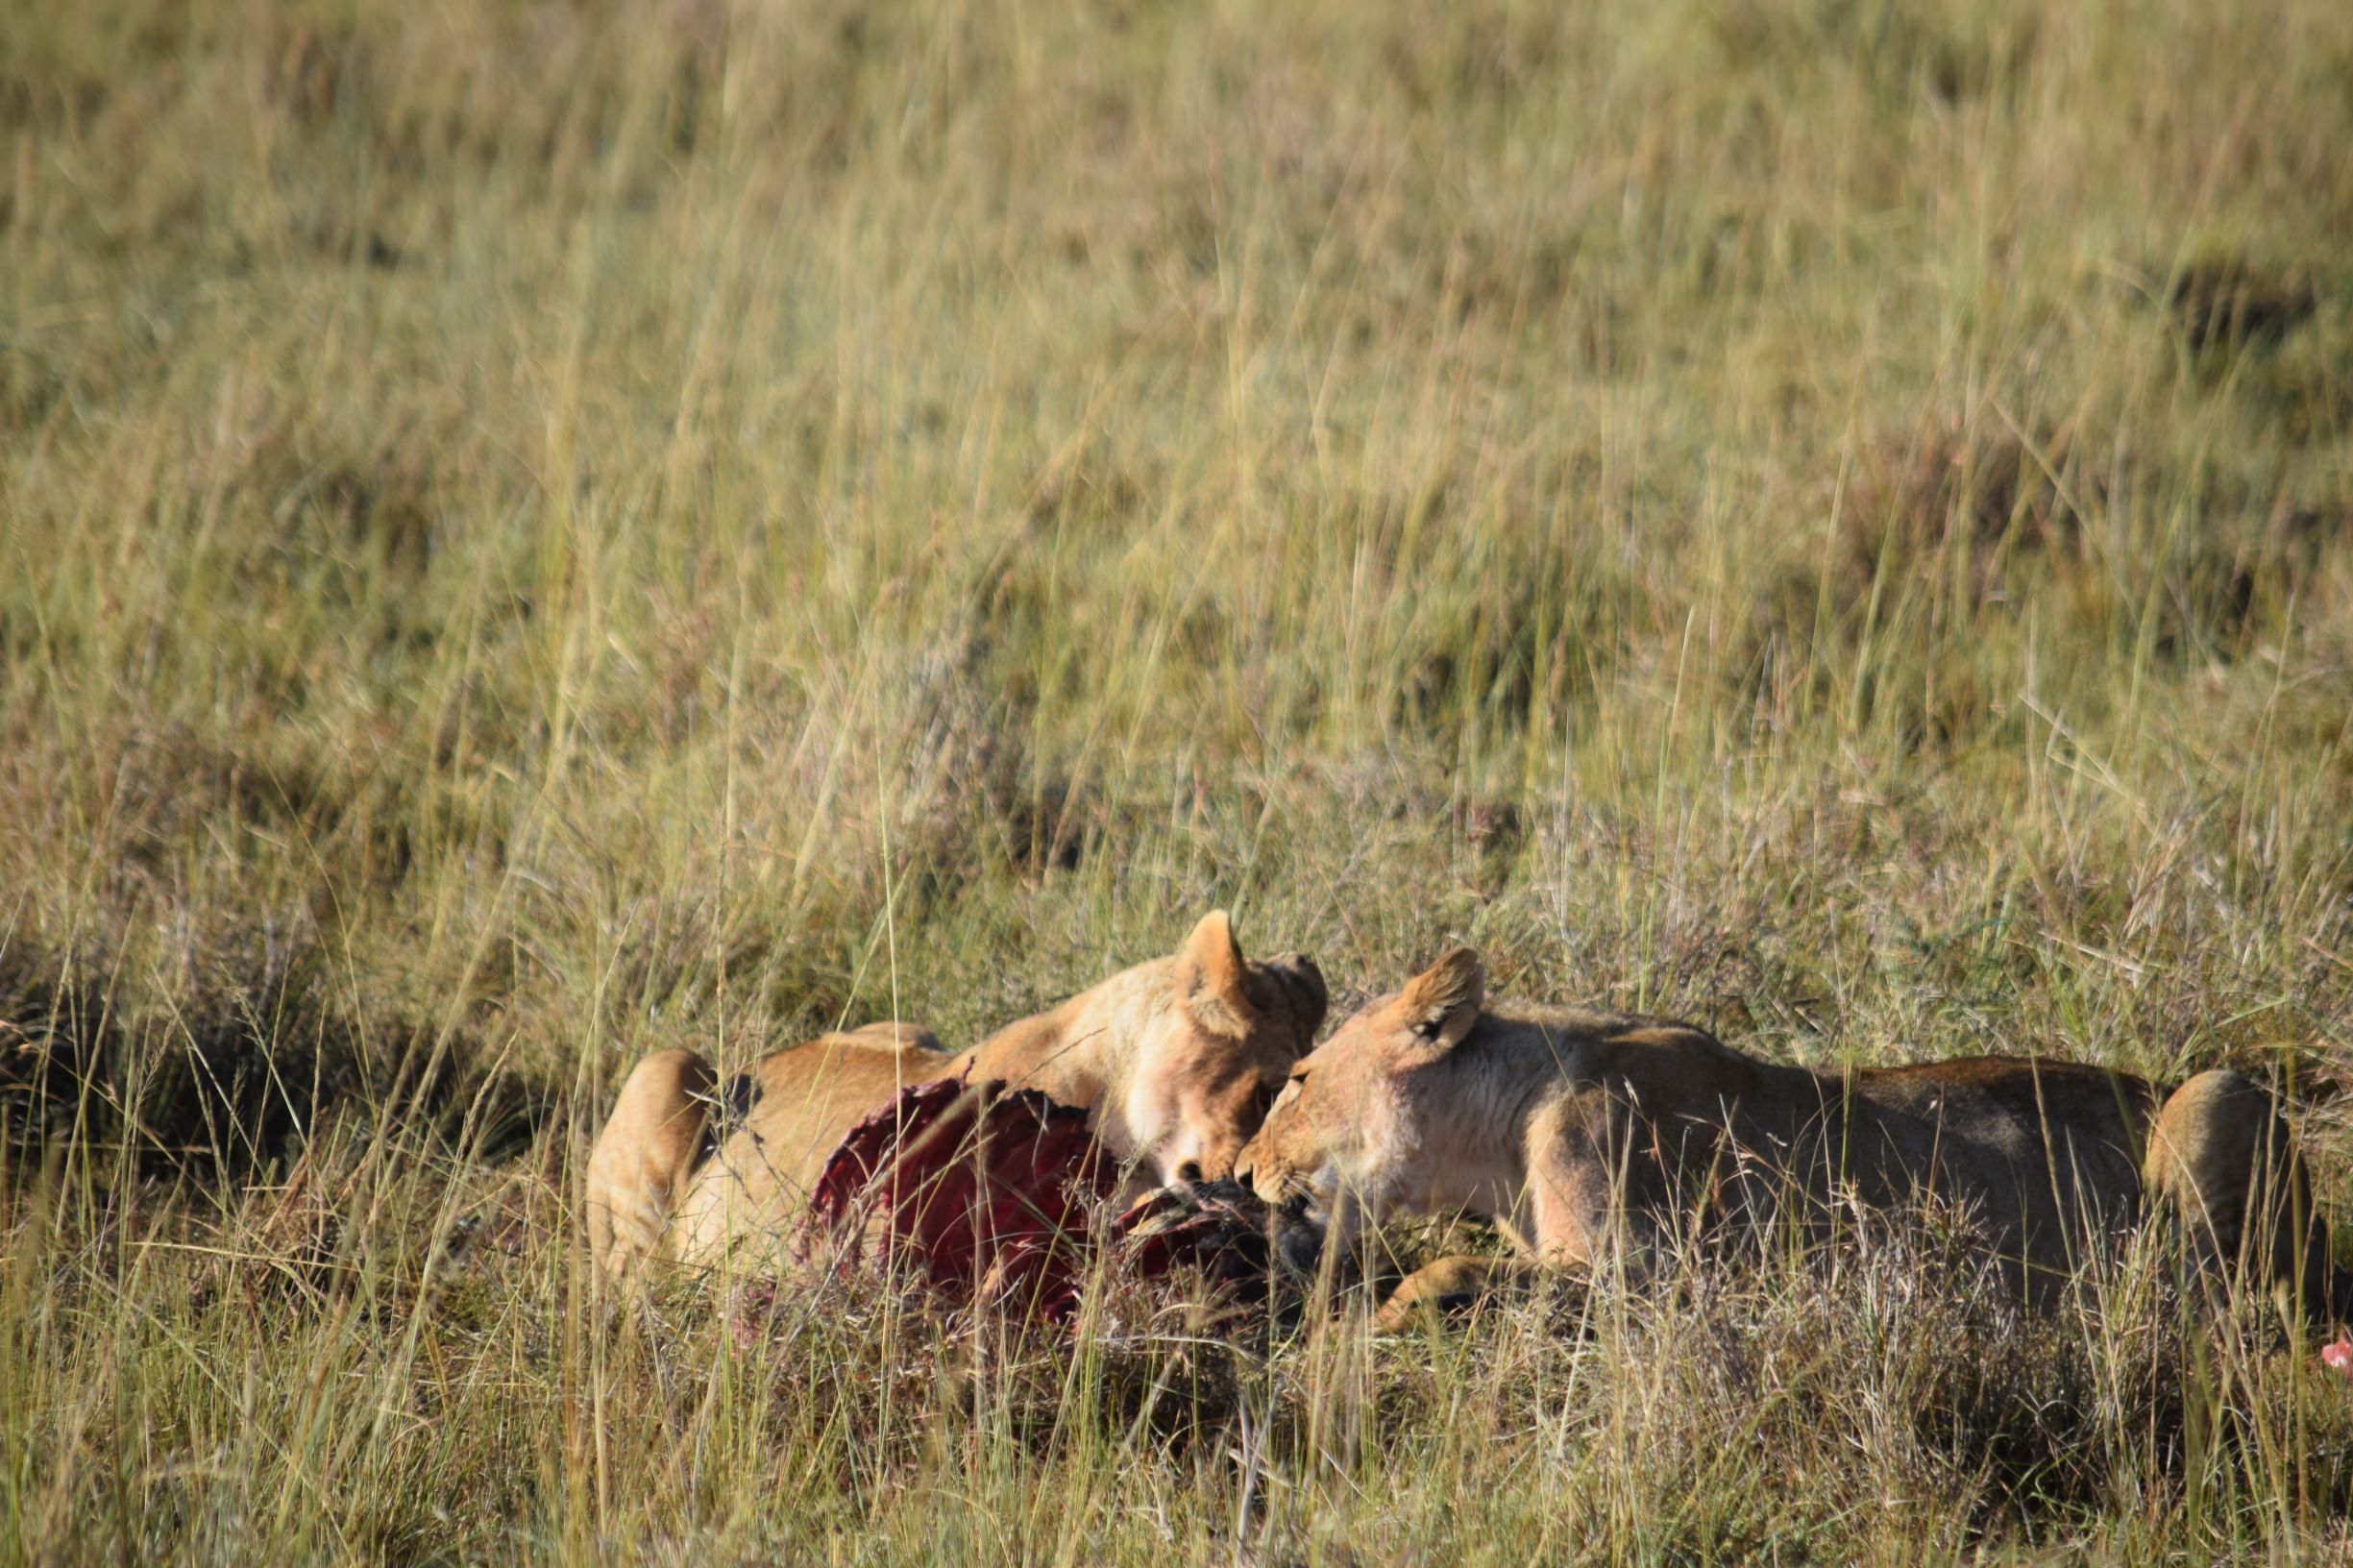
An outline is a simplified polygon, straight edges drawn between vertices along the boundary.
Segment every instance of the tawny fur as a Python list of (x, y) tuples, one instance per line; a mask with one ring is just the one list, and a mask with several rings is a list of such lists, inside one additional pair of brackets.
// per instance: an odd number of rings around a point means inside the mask
[(1187, 1176), (1225, 1176), (1294, 1062), (1309, 1048), (1325, 1010), (1325, 987), (1312, 963), (1296, 954), (1260, 965), (1244, 959), (1223, 911), (1201, 919), (1177, 954), (1133, 967), (1045, 1013), (1010, 1025), (963, 1054), (949, 1058), (925, 1032), (886, 1022), (770, 1055), (743, 1079), (724, 1082), (694, 1052), (665, 1050), (633, 1069), (590, 1157), (584, 1200), (592, 1256), (611, 1277), (627, 1277), (655, 1258), (706, 1266), (726, 1259), (758, 1269), (777, 1264), (822, 1163), (852, 1126), (908, 1086), (946, 1075), (1036, 1088), (1090, 1113), (1096, 1134), (1115, 1157), (1138, 1165), (1140, 1186)]
[(1473, 1293), (1491, 1277), (1527, 1268), (1646, 1264), (1666, 1236), (1698, 1217), (1752, 1234), (1766, 1222), (1823, 1224), (1834, 1194), (1885, 1210), (1931, 1197), (1961, 1208), (2023, 1294), (2041, 1300), (2139, 1220), (2152, 1198), (2181, 1218), (2202, 1261), (2280, 1286), (2312, 1316), (2327, 1315), (2345, 1292), (2285, 1123), (2267, 1093), (2232, 1072), (2205, 1072), (2169, 1092), (2133, 1075), (2050, 1059), (1974, 1058), (1899, 1068), (1820, 1072), (1761, 1062), (1686, 1024), (1574, 1008), (1488, 1001), (1477, 954), (1457, 948), (1397, 993), (1367, 1006), (1300, 1065), (1238, 1165), (1269, 1202), (1304, 1196), (1344, 1242), (1385, 1213), (1463, 1211), (1492, 1218), (1516, 1245), (1519, 1262), (1448, 1259), (1409, 1279), (1383, 1309), (1381, 1326), (1397, 1327), (1420, 1302)]

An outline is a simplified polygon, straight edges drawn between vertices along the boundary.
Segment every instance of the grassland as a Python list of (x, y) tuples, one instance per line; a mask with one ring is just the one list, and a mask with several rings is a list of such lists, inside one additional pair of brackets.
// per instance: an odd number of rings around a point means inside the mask
[(832, 1297), (748, 1339), (723, 1289), (681, 1283), (611, 1327), (594, 1311), (568, 1211), (585, 1139), (634, 1055), (683, 1042), (738, 1062), (841, 1020), (916, 1017), (955, 1043), (1171, 943), (1205, 907), (1234, 907), (1246, 943), (1313, 952), (1345, 1007), (1456, 938), (1483, 945), (1502, 989), (1684, 1015), (1784, 1061), (2047, 1049), (2167, 1076), (2228, 1060), (2290, 1083), (2328, 1201), (2352, 1215), (2353, 752), (2353, 11), (2334, 1), (1669, 0), (1648, 7), (1097, 4), (36, 0), (0, 9), (0, 1550), (10, 1561), (569, 1560), (1147, 1563), (2265, 1558), (2352, 1551), (2353, 1398), (2264, 1333), (2186, 1330), (2141, 1273), (2079, 1314), (2016, 1323), (1931, 1248), (1497, 1313), (1451, 1338), (1373, 1343), (1344, 1332), (1230, 1352), (1146, 1339), (1058, 1354)]

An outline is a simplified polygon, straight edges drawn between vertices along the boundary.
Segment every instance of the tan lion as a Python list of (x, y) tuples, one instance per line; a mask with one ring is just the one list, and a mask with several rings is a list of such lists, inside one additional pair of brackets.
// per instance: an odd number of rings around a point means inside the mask
[(632, 1071), (589, 1157), (585, 1217), (593, 1258), (610, 1276), (625, 1277), (652, 1258), (707, 1265), (735, 1251), (756, 1251), (788, 1235), (824, 1161), (850, 1128), (907, 1086), (953, 1074), (1034, 1088), (1090, 1112), (1095, 1134), (1115, 1158), (1137, 1166), (1139, 1184), (1224, 1177), (1322, 1021), (1328, 993), (1316, 966), (1296, 953), (1262, 964), (1245, 960), (1223, 911), (1203, 918), (1175, 955), (1137, 965), (1045, 1013), (1005, 1027), (968, 1052), (950, 1058), (926, 1032), (885, 1022), (775, 1053), (724, 1086), (700, 1055), (674, 1048), (646, 1057)]
[(1237, 1171), (1268, 1202), (1301, 1205), (1342, 1245), (1386, 1213), (1461, 1211), (1493, 1219), (1520, 1252), (1518, 1260), (1446, 1259), (1407, 1279), (1375, 1318), (1384, 1331), (1403, 1326), (1426, 1303), (1462, 1298), (1533, 1264), (1555, 1267), (1646, 1266), (1664, 1238), (1708, 1219), (1747, 1235), (1778, 1216), (1825, 1221), (1834, 1193), (1884, 1210), (1931, 1196), (1963, 1205), (2015, 1284), (2045, 1301), (2075, 1266), (2136, 1221), (2152, 1199), (2184, 1219), (2202, 1261), (2289, 1288), (2308, 1316), (2343, 1316), (2353, 1282), (2336, 1268), (2286, 1126), (2267, 1093), (2236, 1073), (2210, 1070), (2169, 1091), (2132, 1075), (2049, 1059), (1973, 1058), (1898, 1068), (1820, 1072), (1752, 1059), (1686, 1024), (1570, 1008), (1487, 1000), (1480, 956), (1458, 947), (1394, 994), (1368, 1005), (1296, 1066)]

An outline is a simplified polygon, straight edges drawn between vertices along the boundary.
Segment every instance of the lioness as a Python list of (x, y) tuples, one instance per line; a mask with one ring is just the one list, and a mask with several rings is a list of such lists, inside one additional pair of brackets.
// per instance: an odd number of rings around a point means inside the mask
[(850, 1128), (907, 1086), (952, 1074), (1034, 1088), (1090, 1112), (1096, 1136), (1115, 1159), (1137, 1164), (1140, 1184), (1223, 1177), (1322, 1021), (1328, 993), (1316, 966), (1297, 953), (1261, 964), (1245, 960), (1222, 910), (1201, 919), (1177, 954), (1133, 967), (1047, 1012), (1005, 1027), (964, 1054), (950, 1058), (926, 1032), (885, 1022), (775, 1053), (724, 1086), (700, 1055), (680, 1048), (651, 1054), (634, 1067), (591, 1154), (586, 1176), (586, 1219), (593, 1257), (608, 1274), (622, 1278), (657, 1256), (696, 1264), (715, 1262), (734, 1247), (785, 1237), (825, 1158)]
[(2335, 1266), (2285, 1124), (2267, 1092), (2231, 1071), (2205, 1071), (2169, 1091), (2129, 1074), (2047, 1059), (1973, 1058), (1906, 1067), (1819, 1072), (1749, 1058), (1687, 1024), (1563, 1007), (1487, 1000), (1480, 956), (1458, 947), (1393, 994), (1367, 1005), (1296, 1066), (1237, 1169), (1267, 1202), (1301, 1204), (1342, 1244), (1388, 1211), (1463, 1211), (1494, 1220), (1524, 1256), (1514, 1261), (1446, 1259), (1407, 1279), (1375, 1318), (1381, 1330), (1400, 1328), (1424, 1303), (1461, 1297), (1530, 1266), (1644, 1265), (1662, 1238), (1700, 1219), (1751, 1235), (1775, 1215), (1822, 1221), (1835, 1193), (1884, 1209), (1931, 1196), (1963, 1205), (2021, 1289), (2045, 1300), (2076, 1263), (2135, 1221), (2152, 1197), (2184, 1218), (2201, 1260), (2292, 1288), (2306, 1314), (2344, 1316), (2353, 1282)]

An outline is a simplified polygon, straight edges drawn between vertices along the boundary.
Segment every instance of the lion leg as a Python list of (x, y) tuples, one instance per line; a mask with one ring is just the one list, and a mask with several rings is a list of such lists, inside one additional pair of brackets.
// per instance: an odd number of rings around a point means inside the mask
[(674, 1205), (706, 1152), (705, 1135), (716, 1076), (708, 1062), (692, 1051), (674, 1049), (650, 1054), (634, 1067), (590, 1154), (585, 1180), (585, 1217), (593, 1261), (610, 1279), (626, 1280), (658, 1253)]
[(2218, 1281), (2234, 1274), (2292, 1294), (2302, 1313), (2310, 1319), (2343, 1316), (2353, 1283), (2332, 1262), (2327, 1223), (2315, 1210), (2305, 1170), (2293, 1147), (2291, 1131), (2269, 1093), (2238, 1073), (2218, 1069), (2193, 1076), (2165, 1101), (2150, 1131), (2143, 1176), (2150, 1195), (2179, 1218), (2200, 1265)]
[(1497, 1293), (1529, 1288), (1550, 1272), (1589, 1270), (1592, 1260), (1591, 1238), (1602, 1218), (1578, 1201), (1575, 1185), (1549, 1179), (1539, 1184), (1532, 1235), (1520, 1238), (1534, 1251), (1484, 1256), (1456, 1255), (1440, 1258), (1400, 1280), (1375, 1313), (1371, 1324), (1376, 1334), (1399, 1334), (1417, 1321), (1460, 1311)]
[(1372, 1317), (1373, 1333), (1385, 1335), (1403, 1333), (1426, 1314), (1441, 1315), (1467, 1308), (1501, 1290), (1521, 1288), (1533, 1281), (1538, 1267), (1531, 1261), (1514, 1257), (1456, 1255), (1442, 1258), (1409, 1274), (1396, 1286)]

